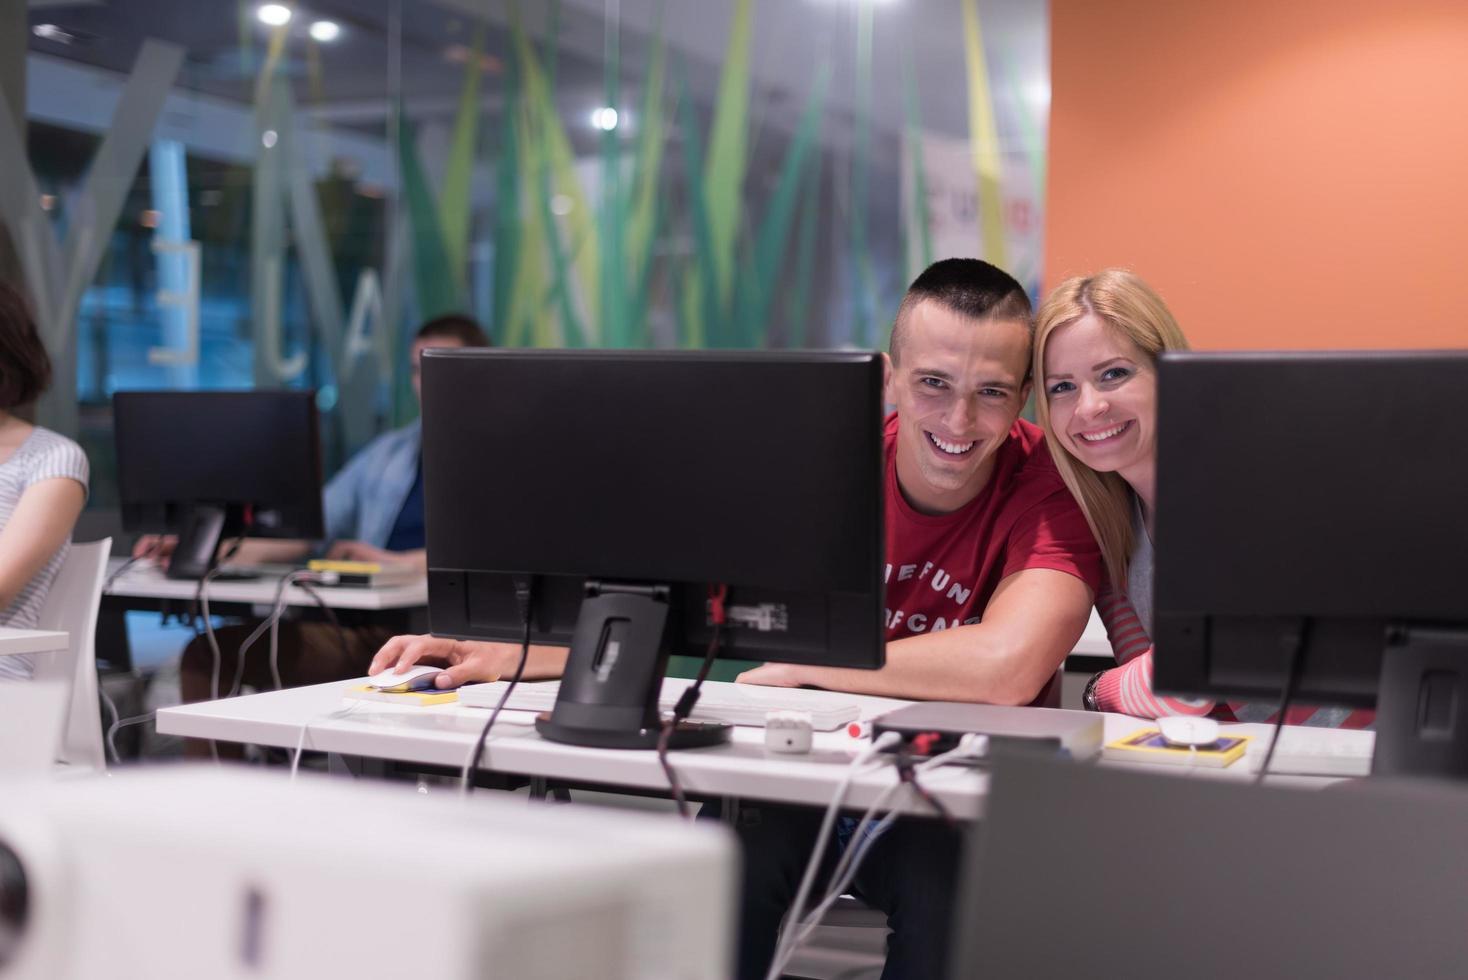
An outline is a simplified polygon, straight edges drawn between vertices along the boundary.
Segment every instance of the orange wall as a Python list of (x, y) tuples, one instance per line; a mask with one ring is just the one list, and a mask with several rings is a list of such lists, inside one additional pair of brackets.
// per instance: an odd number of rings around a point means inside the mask
[(1468, 0), (1052, 0), (1052, 91), (1046, 261), (1048, 283), (1113, 264), (1130, 267), (1159, 288), (1196, 346), (1203, 348), (1468, 347)]

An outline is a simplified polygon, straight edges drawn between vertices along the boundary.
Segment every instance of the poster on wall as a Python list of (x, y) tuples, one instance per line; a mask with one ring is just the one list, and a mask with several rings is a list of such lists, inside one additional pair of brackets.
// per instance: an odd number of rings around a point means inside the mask
[[(933, 260), (950, 257), (994, 258), (985, 254), (978, 182), (969, 140), (927, 132), (905, 137), (902, 159), (902, 214), (908, 245), (909, 280), (925, 265), (924, 222)], [(1005, 243), (1004, 265), (1034, 297), (1040, 289), (1043, 269), (1043, 206), (1032, 168), (1022, 154), (1001, 154)]]

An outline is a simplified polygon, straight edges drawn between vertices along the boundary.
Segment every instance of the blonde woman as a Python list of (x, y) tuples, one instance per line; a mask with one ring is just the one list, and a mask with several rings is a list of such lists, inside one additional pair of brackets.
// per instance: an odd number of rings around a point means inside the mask
[[(1108, 269), (1094, 275), (1069, 279), (1056, 288), (1038, 312), (1033, 371), (1041, 386), (1036, 408), (1056, 466), (1079, 503), (1102, 551), (1108, 583), (1097, 598), (1097, 609), (1107, 629), (1118, 667), (1095, 674), (1084, 693), (1086, 708), (1149, 717), (1177, 714), (1208, 715), (1224, 720), (1272, 721), (1276, 708), (1260, 704), (1225, 704), (1160, 696), (1152, 690), (1152, 525), (1156, 499), (1156, 360), (1163, 350), (1186, 350), (1189, 343), (1164, 302), (1143, 280), (1126, 270)], [(1290, 709), (1288, 723), (1356, 727), (1370, 724), (1374, 712), (1304, 706)]]

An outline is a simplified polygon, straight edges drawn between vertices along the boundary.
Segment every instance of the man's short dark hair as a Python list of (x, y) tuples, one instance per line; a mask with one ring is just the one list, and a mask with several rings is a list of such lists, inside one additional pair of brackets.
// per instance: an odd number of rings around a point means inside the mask
[(948, 258), (933, 263), (914, 280), (903, 299), (896, 316), (890, 338), (889, 353), (894, 363), (898, 360), (906, 322), (912, 308), (924, 300), (930, 300), (955, 313), (974, 320), (987, 319), (1022, 321), (1033, 332), (1032, 307), (1028, 296), (1019, 282), (1006, 272), (985, 261), (971, 258)]
[(415, 341), (440, 338), (455, 338), (465, 347), (485, 347), (492, 346), (489, 337), (477, 321), (465, 314), (453, 313), (439, 316), (429, 320), (420, 326), (415, 336)]
[(51, 377), (51, 362), (25, 301), (17, 290), (0, 281), (0, 410), (8, 411), (34, 402), (49, 385)]

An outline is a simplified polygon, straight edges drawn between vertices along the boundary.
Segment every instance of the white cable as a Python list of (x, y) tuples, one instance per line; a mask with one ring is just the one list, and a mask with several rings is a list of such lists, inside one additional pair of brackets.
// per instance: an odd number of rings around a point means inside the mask
[(201, 577), (199, 585), (199, 597), (207, 640), (213, 657), (211, 675), (210, 700), (217, 700), (220, 695), (219, 685), (222, 668), (222, 654), (215, 634), (213, 630), (209, 604), (208, 585), (218, 570), (217, 567), (209, 570)]
[[(212, 624), (209, 606), (208, 591), (208, 584), (219, 571), (219, 567), (215, 566), (207, 571), (200, 579), (199, 596), (207, 639), (211, 650), (212, 662), (210, 693), (210, 700), (216, 700), (220, 697), (219, 685), (222, 668), (222, 654)], [(216, 740), (210, 739), (208, 743), (212, 759), (217, 765), (220, 760)]]
[[(838, 869), (839, 875), (833, 873), (833, 883), (822, 900), (803, 921), (792, 924), (790, 929), (794, 937), (783, 954), (784, 958), (775, 964), (783, 972), (784, 967), (820, 924), (826, 913), (848, 890), (869, 850), (899, 816), (897, 809), (891, 809), (868, 831), (874, 811), (869, 811), (853, 832)], [(892, 787), (887, 792), (894, 793), (898, 787)]]
[(283, 614), (282, 598), (290, 576), (290, 572), (277, 582), (275, 595), (272, 601), (272, 614), (261, 622), (241, 644), (238, 652), (235, 676), (230, 689), (230, 697), (237, 695), (242, 685), (246, 653), (270, 627), (275, 618)]
[[(878, 809), (906, 784), (899, 782), (882, 791), (865, 812), (856, 826), (840, 859), (832, 873), (832, 882), (822, 899), (809, 914), (802, 919), (798, 904), (792, 906), (766, 980), (779, 977), (788, 961), (816, 928), (827, 911), (848, 889), (869, 849), (900, 815), (895, 808), (888, 811), (869, 833), (868, 829)], [(987, 753), (987, 737), (979, 735), (965, 735), (954, 749), (917, 764), (914, 770), (926, 772), (956, 759), (978, 757)], [(816, 864), (820, 863), (817, 849)]]
[[(878, 753), (900, 741), (900, 734), (888, 731), (877, 737), (853, 759), (825, 813), (815, 843), (789, 914), (790, 921), (798, 922), (803, 914), (803, 907), (808, 898), (824, 852), (826, 842), (829, 838), (837, 815), (851, 783), (860, 770)], [(788, 956), (785, 950), (790, 933), (787, 929), (779, 941), (771, 970), (765, 980), (778, 980), (779, 972), (775, 967)]]
[(123, 719), (116, 719), (105, 734), (106, 747), (111, 753), (115, 762), (120, 763), (120, 757), (115, 746), (115, 734), (122, 728), (154, 720), (156, 715), (156, 711), (149, 711), (143, 714)]
[(228, 697), (236, 697), (242, 689), (245, 660), (246, 655), (249, 650), (268, 629), (270, 624), (270, 617), (264, 618), (241, 644), (237, 652), (237, 658), (235, 674), (228, 692)]
[(286, 605), (286, 590), (289, 585), (313, 574), (308, 570), (297, 570), (289, 573), (282, 578), (275, 609), (270, 624), (270, 670), (276, 690), (283, 690), (283, 684), (279, 670), (279, 641), (278, 634), (280, 621), (283, 616)]
[(232, 697), (238, 694), (242, 686), (244, 668), (246, 654), (253, 646), (279, 619), (283, 618), (287, 603), (283, 602), (285, 589), (298, 577), (302, 579), (313, 573), (303, 570), (296, 570), (281, 577), (277, 582), (275, 595), (271, 604), (272, 613), (262, 620), (245, 640), (241, 644), (238, 652), (235, 676), (228, 695)]
[(120, 721), (120, 713), (114, 701), (103, 686), (99, 684), (98, 692), (111, 719), (105, 734), (105, 747), (113, 765), (120, 765), (120, 757), (115, 745), (114, 736)]
[(296, 779), (300, 761), (304, 751), (305, 743), (311, 724), (340, 719), (350, 714), (364, 702), (357, 700), (346, 707), (308, 720), (302, 724), (297, 743), (293, 753), (289, 777), (292, 782)]

